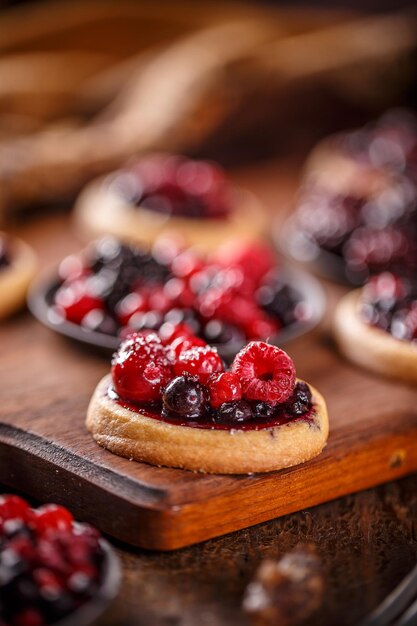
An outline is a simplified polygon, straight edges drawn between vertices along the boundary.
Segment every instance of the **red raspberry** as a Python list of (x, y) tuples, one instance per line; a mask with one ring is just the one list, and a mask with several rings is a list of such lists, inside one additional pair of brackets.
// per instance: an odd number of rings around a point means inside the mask
[(267, 273), (276, 266), (276, 259), (271, 249), (265, 245), (254, 243), (243, 243), (239, 240), (233, 242), (229, 242), (220, 247), (215, 255), (214, 260), (223, 266), (230, 267), (237, 266), (241, 268), (245, 276), (249, 278), (257, 286)]
[(224, 403), (242, 399), (242, 390), (239, 378), (234, 372), (225, 372), (218, 374), (212, 374), (206, 383), (209, 390), (210, 398), (210, 403), (213, 408), (219, 408)]
[(140, 402), (150, 402), (160, 399), (161, 391), (172, 378), (172, 370), (165, 349), (158, 335), (154, 333), (133, 333), (127, 339), (123, 341), (113, 359), (111, 372), (115, 389), (119, 396), (128, 400)]
[(177, 360), (174, 364), (174, 371), (177, 376), (188, 374), (197, 377), (204, 385), (212, 373), (223, 372), (223, 364), (222, 360), (215, 349), (208, 346), (202, 347), (194, 347), (188, 350), (181, 352)]
[(179, 337), (189, 337), (193, 336), (193, 332), (191, 328), (185, 323), (173, 324), (169, 322), (165, 322), (159, 329), (158, 333), (162, 341), (165, 345), (169, 345), (173, 341)]
[(69, 510), (61, 506), (53, 504), (48, 504), (36, 509), (35, 514), (34, 523), (37, 534), (41, 535), (50, 530), (59, 531), (68, 530), (72, 528), (73, 521), (73, 517)]
[(192, 333), (188, 335), (182, 335), (175, 337), (168, 347), (170, 357), (174, 363), (177, 362), (181, 354), (194, 348), (201, 347), (207, 347), (206, 342), (200, 338), (193, 335)]
[(18, 496), (14, 495), (2, 495), (0, 498), (0, 519), (3, 523), (8, 520), (17, 519), (25, 521), (29, 521), (32, 516), (32, 511), (26, 501)]
[(264, 314), (260, 313), (258, 317), (245, 326), (245, 331), (248, 338), (253, 339), (269, 339), (275, 335), (278, 331), (280, 327), (279, 322)]
[(135, 313), (149, 310), (148, 302), (142, 293), (133, 292), (130, 293), (121, 300), (118, 303), (116, 307), (116, 314), (119, 322), (121, 326), (126, 326), (131, 318)]
[(265, 401), (271, 404), (282, 403), (288, 399), (294, 390), (296, 376), (294, 364), (291, 358), (281, 349), (263, 342), (251, 342), (242, 350), (238, 353), (232, 365), (232, 370), (240, 377), (244, 397), (249, 400)]
[(78, 324), (80, 324), (85, 316), (91, 311), (95, 309), (102, 310), (104, 307), (103, 300), (89, 291), (89, 285), (88, 280), (81, 279), (73, 281), (68, 284), (64, 283), (56, 293), (55, 301), (58, 311), (69, 321)]

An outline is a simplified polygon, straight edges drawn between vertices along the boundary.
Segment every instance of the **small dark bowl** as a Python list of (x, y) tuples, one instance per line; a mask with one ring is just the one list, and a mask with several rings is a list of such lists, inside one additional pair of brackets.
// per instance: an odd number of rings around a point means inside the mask
[(319, 276), (349, 286), (361, 286), (367, 279), (369, 275), (369, 271), (352, 271), (346, 264), (343, 258), (339, 255), (325, 250), (314, 244), (304, 246), (300, 241), (302, 234), (297, 228), (295, 217), (289, 217), (284, 224), (276, 225), (273, 230), (273, 238), (277, 249), (291, 260), (302, 264)]
[[(77, 324), (55, 318), (51, 311), (55, 294), (61, 283), (56, 273), (52, 277), (42, 278), (33, 284), (28, 295), (28, 306), (33, 315), (43, 324), (58, 333), (69, 338), (90, 346), (108, 354), (114, 352), (119, 346), (121, 339), (114, 336), (86, 329)], [(280, 346), (312, 330), (321, 320), (325, 311), (325, 298), (323, 289), (317, 280), (301, 270), (286, 267), (281, 270), (282, 281), (291, 286), (300, 293), (300, 301), (310, 303), (310, 318), (304, 321), (298, 321), (286, 327), (275, 336), (270, 338), (270, 342)], [(244, 345), (243, 341), (217, 345), (218, 352), (226, 361), (234, 358), (236, 354)]]
[(85, 603), (73, 612), (58, 621), (52, 623), (51, 626), (88, 626), (96, 621), (101, 616), (117, 594), (120, 586), (121, 576), (121, 570), (119, 560), (110, 544), (105, 539), (100, 539), (100, 543), (104, 552), (104, 556), (102, 566), (102, 580), (99, 589), (92, 599)]

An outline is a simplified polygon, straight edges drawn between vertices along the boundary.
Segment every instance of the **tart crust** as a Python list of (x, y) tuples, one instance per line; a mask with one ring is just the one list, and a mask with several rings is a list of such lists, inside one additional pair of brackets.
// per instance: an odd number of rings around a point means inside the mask
[(310, 181), (331, 190), (336, 194), (348, 195), (352, 194), (361, 197), (373, 197), (390, 184), (390, 174), (382, 168), (377, 168), (357, 160), (342, 148), (343, 135), (333, 135), (319, 142), (309, 155), (305, 167), (305, 176), (304, 180), (308, 183)]
[(362, 289), (357, 289), (345, 295), (340, 301), (336, 309), (334, 323), (334, 334), (340, 350), (349, 360), (371, 371), (408, 382), (417, 383), (417, 347), (407, 341), (396, 339), (389, 333), (381, 329), (371, 326), (361, 319), (359, 312), (359, 300)]
[(112, 234), (125, 241), (132, 242), (136, 241), (150, 245), (162, 234), (178, 234), (186, 245), (198, 247), (205, 251), (211, 251), (223, 242), (232, 238), (240, 237), (253, 240), (263, 238), (266, 232), (267, 224), (266, 214), (257, 199), (248, 191), (238, 188), (233, 188), (233, 205), (229, 215), (224, 218), (198, 218), (174, 217), (158, 213), (141, 206), (137, 207), (130, 204), (110, 188), (108, 177), (102, 177), (89, 184), (78, 197), (75, 208), (75, 219), (80, 229), (90, 235), (97, 236)]
[(37, 264), (35, 255), (31, 248), (21, 240), (15, 237), (11, 237), (5, 233), (0, 232), (0, 236), (4, 236), (10, 239), (12, 251), (10, 264), (0, 269), (0, 319), (4, 319), (24, 306), (26, 299), (26, 294), (29, 286), (36, 272)]
[(206, 473), (241, 474), (278, 470), (306, 462), (320, 453), (326, 444), (329, 426), (326, 404), (320, 393), (312, 387), (314, 411), (311, 421), (296, 420), (287, 424), (259, 430), (211, 430), (172, 424), (149, 417), (121, 406), (107, 395), (112, 376), (106, 375), (99, 383), (91, 399), (87, 415), (86, 425), (98, 444), (121, 456), (155, 465), (182, 468)]

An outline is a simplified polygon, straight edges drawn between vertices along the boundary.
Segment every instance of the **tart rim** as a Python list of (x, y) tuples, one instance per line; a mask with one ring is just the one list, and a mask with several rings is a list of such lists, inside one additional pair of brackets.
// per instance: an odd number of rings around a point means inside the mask
[(150, 245), (160, 235), (178, 234), (188, 246), (196, 246), (203, 250), (211, 251), (219, 246), (224, 240), (239, 237), (249, 240), (257, 240), (265, 235), (267, 227), (267, 217), (260, 203), (254, 194), (247, 190), (236, 186), (231, 187), (233, 202), (229, 212), (225, 217), (189, 218), (182, 216), (174, 216), (162, 214), (142, 206), (134, 206), (109, 188), (108, 175), (94, 180), (86, 186), (76, 200), (74, 211), (76, 223), (81, 230), (96, 236), (111, 234), (126, 242), (140, 242)]
[(349, 360), (371, 371), (408, 382), (417, 382), (417, 348), (408, 341), (395, 338), (388, 331), (372, 326), (362, 319), (358, 310), (362, 289), (360, 288), (349, 292), (342, 297), (336, 308), (333, 327), (336, 340), (340, 350)]
[(30, 284), (36, 272), (37, 265), (36, 256), (31, 247), (19, 238), (0, 230), (0, 236), (6, 237), (11, 243), (11, 247), (12, 251), (10, 260), (8, 264), (0, 269), (0, 320), (7, 317), (24, 306), (26, 299), (26, 295)]

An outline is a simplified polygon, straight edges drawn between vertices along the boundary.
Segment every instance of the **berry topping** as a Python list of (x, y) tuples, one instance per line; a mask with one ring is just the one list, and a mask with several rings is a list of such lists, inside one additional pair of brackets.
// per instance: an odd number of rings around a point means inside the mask
[(172, 355), (174, 362), (178, 361), (182, 353), (187, 352), (193, 348), (202, 347), (200, 348), (206, 347), (206, 343), (201, 339), (191, 334), (187, 335), (180, 335), (173, 339), (173, 341), (168, 345), (169, 354)]
[(28, 521), (30, 514), (30, 508), (26, 501), (15, 495), (2, 495), (0, 498), (0, 521), (4, 523), (9, 520), (18, 519), (24, 521)]
[(250, 405), (245, 399), (233, 402), (229, 402), (222, 404), (217, 413), (216, 419), (220, 422), (230, 424), (245, 422), (251, 420), (253, 416), (252, 410)]
[(205, 387), (196, 379), (190, 376), (178, 376), (171, 381), (167, 386), (162, 397), (163, 407), (163, 411), (168, 414), (174, 414), (189, 419), (194, 419), (204, 416), (207, 409), (207, 392)]
[(172, 377), (172, 369), (164, 347), (158, 335), (154, 333), (143, 334), (133, 333), (121, 345), (112, 362), (112, 376), (115, 389), (120, 397), (136, 402), (151, 402), (160, 399), (162, 390)]
[(56, 303), (58, 311), (69, 321), (80, 325), (85, 316), (93, 310), (102, 310), (104, 306), (103, 300), (89, 290), (91, 286), (88, 280), (81, 279), (72, 282), (68, 285), (64, 284), (56, 294)]
[(312, 396), (311, 391), (308, 385), (304, 382), (297, 382), (295, 386), (294, 390), (292, 394), (288, 400), (286, 406), (287, 411), (291, 414), (297, 416), (304, 414), (309, 408), (311, 404), (312, 400)]
[(153, 211), (191, 218), (213, 218), (226, 216), (229, 210), (229, 186), (223, 171), (216, 165), (202, 161), (195, 161), (182, 157), (170, 155), (155, 155), (143, 159), (131, 168), (131, 172), (123, 172), (112, 183), (116, 192), (123, 195), (138, 206), (142, 206)]
[[(42, 626), (48, 624), (63, 623), (68, 615), (96, 595), (101, 583), (103, 557), (104, 555), (99, 533), (87, 525), (73, 523), (73, 518), (70, 512), (63, 507), (51, 504), (42, 506), (38, 509), (31, 509), (25, 501), (15, 496), (6, 495), (0, 498), (0, 507), (3, 520), (9, 518), (0, 529), (0, 624), (19, 626)], [(19, 516), (21, 525), (15, 526), (12, 533), (6, 526), (9, 522), (16, 521)]]
[(36, 515), (34, 521), (36, 532), (40, 535), (50, 530), (59, 531), (64, 531), (72, 528), (73, 520), (72, 514), (65, 508), (61, 506), (53, 504), (49, 504), (41, 507), (36, 510)]
[(175, 374), (179, 375), (186, 374), (196, 376), (202, 383), (206, 383), (211, 374), (218, 372), (222, 372), (224, 368), (222, 360), (218, 354), (216, 349), (208, 346), (202, 347), (194, 347), (184, 351), (181, 351), (176, 362), (175, 361), (173, 367)]
[(281, 349), (263, 342), (251, 342), (236, 356), (232, 366), (232, 371), (236, 373), (240, 379), (243, 391), (244, 398), (251, 400), (258, 400), (267, 402), (271, 404), (282, 403), (286, 401), (293, 391), (295, 383), (295, 367), (290, 357)]
[(224, 403), (241, 400), (242, 396), (242, 391), (239, 378), (234, 372), (225, 372), (217, 374), (212, 374), (208, 380), (207, 385), (210, 396), (210, 405), (214, 408), (219, 408)]

